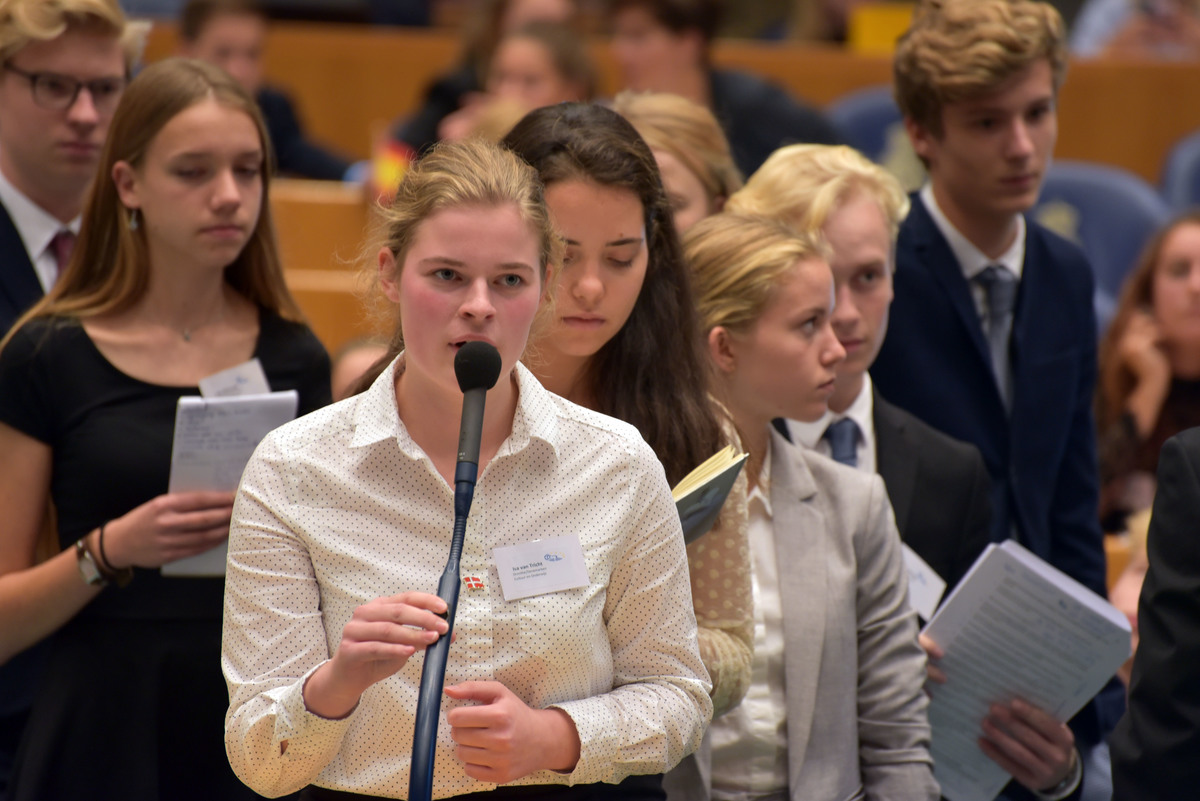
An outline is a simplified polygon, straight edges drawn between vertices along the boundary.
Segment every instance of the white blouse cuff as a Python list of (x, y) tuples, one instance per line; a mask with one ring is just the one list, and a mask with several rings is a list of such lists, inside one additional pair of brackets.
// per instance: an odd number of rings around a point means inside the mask
[(570, 774), (564, 774), (570, 785), (618, 781), (612, 767), (617, 763), (621, 745), (616, 721), (608, 720), (608, 715), (601, 704), (592, 699), (583, 699), (553, 705), (549, 708), (558, 708), (565, 712), (574, 722), (580, 742), (580, 756), (575, 768)]
[(309, 678), (321, 665), (317, 665), (297, 681), (268, 694), (280, 693), (276, 699), (282, 709), (283, 714), (276, 716), (275, 737), (276, 742), (289, 741), (288, 749), (282, 756), (302, 759), (328, 750), (332, 747), (336, 751), (350, 726), (360, 705), (358, 705), (345, 717), (334, 719), (325, 718), (309, 710), (304, 700), (303, 689)]

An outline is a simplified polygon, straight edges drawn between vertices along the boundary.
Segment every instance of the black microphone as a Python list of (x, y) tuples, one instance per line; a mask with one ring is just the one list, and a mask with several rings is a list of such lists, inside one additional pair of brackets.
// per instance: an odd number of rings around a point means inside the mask
[(496, 348), (486, 342), (472, 341), (463, 345), (456, 354), (454, 364), (457, 381), (464, 394), (455, 474), (454, 519), (449, 558), (440, 580), (437, 593), (447, 604), (448, 631), (425, 650), (415, 721), (409, 795), (410, 801), (427, 801), (431, 800), (437, 725), (446, 666), (460, 585), (460, 560), (466, 524), (476, 482), (486, 394), (497, 382), (502, 367), (501, 358)]

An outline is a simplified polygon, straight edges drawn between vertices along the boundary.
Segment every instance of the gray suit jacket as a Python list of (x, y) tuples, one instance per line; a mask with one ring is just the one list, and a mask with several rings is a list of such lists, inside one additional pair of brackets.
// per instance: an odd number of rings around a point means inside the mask
[[(939, 795), (928, 750), (930, 737), (924, 692), (925, 657), (917, 642), (917, 620), (907, 603), (907, 581), (893, 515), (882, 480), (793, 445), (772, 429), (770, 487), (784, 624), (790, 797), (795, 801), (838, 801), (860, 799), (937, 801)], [(701, 749), (668, 774), (666, 785), (670, 801), (707, 801), (712, 757), (706, 737)]]

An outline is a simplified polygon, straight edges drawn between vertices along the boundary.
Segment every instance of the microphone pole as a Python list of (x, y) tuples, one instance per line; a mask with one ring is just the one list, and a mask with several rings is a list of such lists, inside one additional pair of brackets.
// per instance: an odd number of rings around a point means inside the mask
[(438, 585), (437, 595), (446, 602), (448, 631), (425, 650), (414, 729), (409, 796), (409, 801), (431, 801), (436, 737), (447, 660), (460, 586), (460, 561), (468, 514), (472, 503), (477, 474), (486, 392), (494, 386), (501, 370), (501, 359), (497, 350), (487, 342), (471, 341), (463, 345), (456, 354), (454, 364), (457, 381), (464, 394), (455, 476), (454, 519), (449, 557)]

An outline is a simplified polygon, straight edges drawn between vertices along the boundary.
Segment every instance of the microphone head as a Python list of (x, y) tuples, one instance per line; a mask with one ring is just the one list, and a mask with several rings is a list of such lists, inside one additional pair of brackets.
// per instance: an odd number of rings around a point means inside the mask
[(460, 388), (464, 393), (476, 389), (490, 390), (496, 383), (502, 368), (501, 358), (497, 349), (489, 343), (481, 341), (468, 341), (456, 353), (454, 364), (455, 374)]

